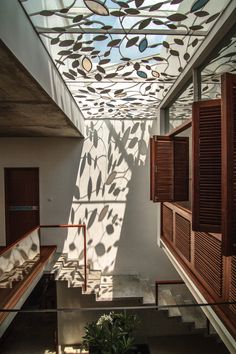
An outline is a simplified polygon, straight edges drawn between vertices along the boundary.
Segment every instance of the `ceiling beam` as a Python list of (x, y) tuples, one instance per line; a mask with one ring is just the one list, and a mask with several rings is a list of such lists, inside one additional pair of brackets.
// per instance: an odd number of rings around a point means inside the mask
[(60, 33), (79, 34), (105, 34), (110, 35), (108, 34), (123, 35), (159, 35), (168, 35), (183, 36), (187, 35), (192, 36), (204, 37), (206, 36), (208, 32), (206, 31), (193, 31), (181, 30), (159, 29), (141, 29), (143, 30), (135, 29), (124, 29), (114, 28), (109, 30), (105, 30), (96, 28), (69, 28), (65, 30), (67, 31), (61, 32), (62, 31), (53, 30), (53, 28), (43, 27), (36, 26), (35, 28), (39, 34), (53, 34)]

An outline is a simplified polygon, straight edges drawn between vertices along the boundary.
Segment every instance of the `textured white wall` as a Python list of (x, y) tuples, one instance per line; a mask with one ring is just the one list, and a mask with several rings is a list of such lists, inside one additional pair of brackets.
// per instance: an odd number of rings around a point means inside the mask
[[(157, 206), (149, 201), (149, 157), (148, 148), (149, 134), (151, 122), (132, 122), (97, 121), (90, 124), (87, 128), (87, 136), (85, 140), (46, 138), (0, 138), (0, 230), (1, 244), (5, 243), (4, 206), (4, 167), (40, 167), (40, 218), (41, 224), (77, 223), (82, 222), (87, 224), (88, 258), (93, 267), (108, 273), (131, 274), (139, 274), (143, 277), (158, 278), (170, 278), (174, 276), (175, 272), (161, 249), (157, 245)], [(82, 236), (78, 237), (77, 229), (64, 230), (59, 231), (51, 230), (43, 231), (42, 240), (45, 244), (58, 244), (60, 250), (69, 251), (71, 257), (82, 257)]]

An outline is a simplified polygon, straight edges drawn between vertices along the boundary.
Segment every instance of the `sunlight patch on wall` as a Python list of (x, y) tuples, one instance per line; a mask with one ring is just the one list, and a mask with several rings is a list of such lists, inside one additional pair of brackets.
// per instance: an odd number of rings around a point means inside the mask
[[(68, 223), (78, 224), (84, 222), (87, 226), (87, 241), (88, 261), (94, 269), (100, 269), (104, 272), (110, 273), (114, 268), (125, 211), (127, 203), (133, 203), (129, 198), (129, 190), (131, 179), (136, 177), (133, 173), (134, 168), (141, 167), (145, 164), (148, 148), (149, 138), (151, 130), (152, 121), (129, 120), (121, 121), (104, 121), (98, 120), (89, 122), (86, 128), (86, 134), (77, 177), (70, 216)], [(68, 252), (70, 258), (79, 258), (82, 264), (83, 256), (83, 242), (82, 231), (70, 230), (65, 244), (63, 252)]]

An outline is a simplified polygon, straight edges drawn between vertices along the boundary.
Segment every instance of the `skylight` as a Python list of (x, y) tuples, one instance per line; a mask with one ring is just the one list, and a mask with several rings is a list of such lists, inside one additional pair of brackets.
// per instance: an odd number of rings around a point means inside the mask
[(151, 119), (156, 118), (156, 107), (180, 74), (193, 54), (204, 39), (210, 28), (218, 17), (228, 1), (200, 0), (167, 0), (163, 1), (145, 0), (64, 0), (25, 0), (21, 2), (38, 33), (52, 57), (65, 82), (68, 86), (85, 117), (89, 119), (107, 118), (130, 119), (134, 118)]

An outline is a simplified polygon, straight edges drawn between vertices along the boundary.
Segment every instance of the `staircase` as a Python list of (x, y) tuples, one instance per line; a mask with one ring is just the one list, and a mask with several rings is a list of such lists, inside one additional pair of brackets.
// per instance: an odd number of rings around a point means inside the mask
[[(158, 311), (154, 309), (145, 308), (145, 305), (155, 305), (155, 292), (154, 285), (146, 280), (141, 280), (139, 276), (135, 275), (102, 275), (101, 271), (92, 270), (89, 266), (87, 270), (87, 291), (84, 290), (84, 268), (75, 260), (67, 259), (66, 255), (62, 254), (55, 263), (52, 271), (55, 275), (55, 279), (59, 281), (58, 285), (61, 293), (68, 296), (61, 296), (58, 305), (65, 308), (98, 308), (94, 311), (83, 311), (78, 313), (79, 319), (76, 325), (76, 337), (79, 344), (84, 334), (84, 327), (88, 322), (95, 321), (103, 314), (109, 312), (109, 308), (116, 307), (139, 307), (143, 306), (143, 309), (137, 310), (133, 310), (139, 317), (141, 321), (140, 326), (136, 332), (137, 343), (151, 343), (155, 349), (155, 338), (162, 338), (179, 336), (180, 337), (190, 335), (192, 339), (201, 337), (203, 342), (208, 343), (214, 353), (226, 354), (228, 352), (222, 343), (217, 343), (216, 338), (219, 339), (211, 326), (211, 332), (207, 334), (207, 322), (205, 316), (200, 308), (192, 307), (185, 308), (181, 307), (175, 307)], [(174, 305), (195, 303), (186, 286), (180, 285), (169, 287), (165, 286), (159, 290), (159, 305)], [(61, 332), (58, 334), (65, 348), (69, 346), (73, 352), (78, 347), (68, 339), (67, 334), (74, 332), (75, 313), (61, 313)], [(108, 311), (103, 309), (108, 307)], [(209, 338), (214, 335), (215, 338)]]

